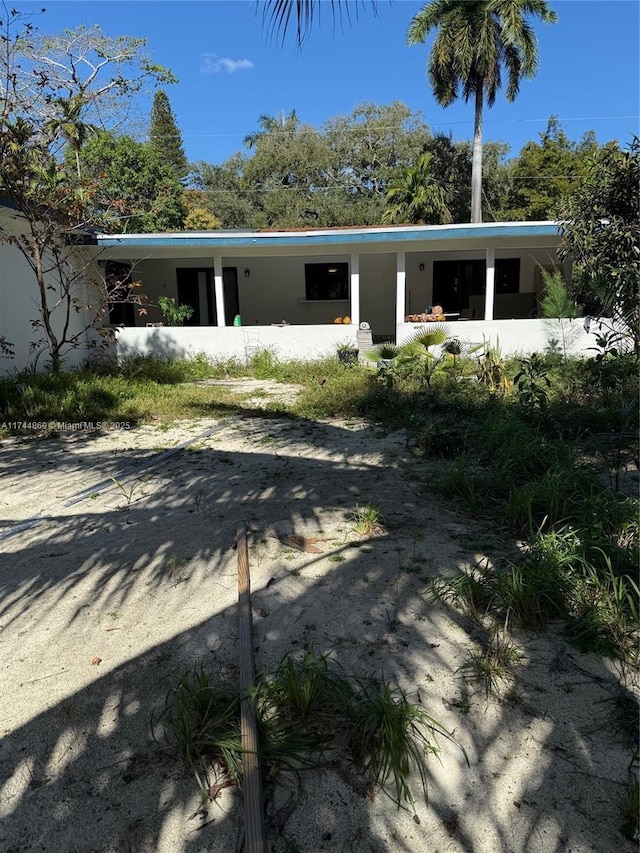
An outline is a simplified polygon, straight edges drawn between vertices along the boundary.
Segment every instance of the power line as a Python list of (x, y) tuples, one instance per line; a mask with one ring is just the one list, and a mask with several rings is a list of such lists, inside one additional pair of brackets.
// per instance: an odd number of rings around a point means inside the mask
[[(250, 136), (254, 134), (267, 137), (282, 136), (291, 136), (295, 129), (281, 130), (215, 133), (182, 133), (183, 138), (234, 138)], [(304, 128), (312, 128), (318, 132), (329, 133), (354, 133), (369, 129), (376, 132), (385, 131), (400, 131), (404, 129), (396, 125), (377, 125), (374, 118), (370, 123), (355, 124), (349, 127), (321, 129), (312, 124), (300, 124)], [(614, 116), (557, 117), (560, 124), (573, 121), (587, 121), (640, 120), (640, 115), (621, 115)], [(483, 119), (483, 125), (494, 124), (548, 123), (549, 117), (544, 118), (522, 119)], [(423, 121), (427, 131), (432, 127), (441, 127), (457, 125), (473, 125), (473, 119), (468, 120), (433, 122)]]

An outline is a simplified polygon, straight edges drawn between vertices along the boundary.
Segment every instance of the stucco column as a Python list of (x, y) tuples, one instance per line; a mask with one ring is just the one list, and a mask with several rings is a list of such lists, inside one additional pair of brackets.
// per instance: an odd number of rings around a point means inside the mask
[(217, 323), (218, 327), (226, 327), (225, 316), (224, 290), (223, 288), (223, 261), (222, 256), (215, 255), (213, 259), (214, 263), (214, 283)]
[(486, 248), (486, 282), (485, 303), (484, 320), (493, 320), (495, 285), (495, 249), (491, 248)]
[(406, 255), (404, 251), (398, 251), (396, 254), (396, 327), (400, 324), (404, 322), (406, 297)]
[(351, 254), (350, 263), (351, 274), (350, 275), (350, 315), (352, 323), (358, 329), (360, 322), (360, 288), (359, 265), (359, 254)]

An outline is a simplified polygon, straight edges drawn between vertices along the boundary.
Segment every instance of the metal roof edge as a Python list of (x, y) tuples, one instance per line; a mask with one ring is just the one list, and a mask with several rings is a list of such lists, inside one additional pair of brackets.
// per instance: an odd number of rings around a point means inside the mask
[(559, 234), (559, 223), (554, 221), (534, 221), (528, 222), (471, 223), (451, 225), (378, 227), (339, 229), (317, 229), (306, 231), (256, 231), (182, 232), (147, 234), (97, 234), (98, 244), (105, 247), (130, 245), (143, 246), (207, 246), (234, 247), (266, 245), (317, 245), (357, 243), (404, 242), (424, 240), (467, 238), (478, 239), (499, 235), (506, 236), (554, 236)]

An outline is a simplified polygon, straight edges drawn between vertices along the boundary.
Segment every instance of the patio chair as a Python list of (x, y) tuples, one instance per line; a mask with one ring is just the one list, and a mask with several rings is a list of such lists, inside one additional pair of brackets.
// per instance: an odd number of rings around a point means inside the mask
[(260, 339), (260, 331), (256, 327), (251, 329), (245, 329), (243, 332), (244, 348), (246, 361), (249, 362), (254, 355), (261, 350)]

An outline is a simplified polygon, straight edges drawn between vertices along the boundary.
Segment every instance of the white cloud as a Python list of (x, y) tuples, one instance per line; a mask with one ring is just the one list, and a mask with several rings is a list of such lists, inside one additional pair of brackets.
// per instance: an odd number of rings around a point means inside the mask
[(249, 70), (253, 69), (254, 65), (252, 61), (247, 59), (233, 59), (226, 57), (221, 57), (214, 53), (205, 53), (201, 54), (202, 64), (200, 69), (202, 73), (207, 74), (219, 73), (225, 71), (230, 74), (237, 72), (235, 71)]

